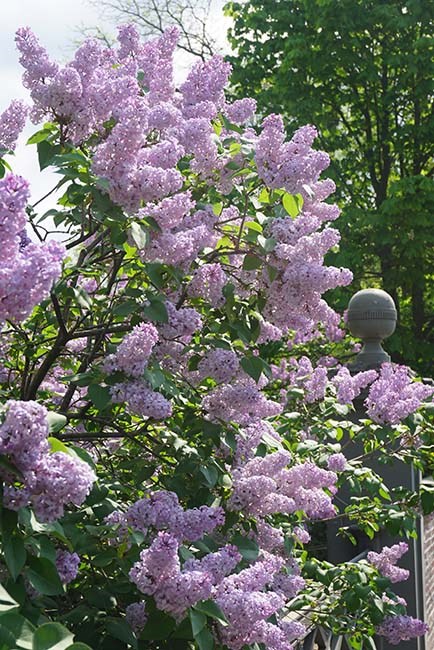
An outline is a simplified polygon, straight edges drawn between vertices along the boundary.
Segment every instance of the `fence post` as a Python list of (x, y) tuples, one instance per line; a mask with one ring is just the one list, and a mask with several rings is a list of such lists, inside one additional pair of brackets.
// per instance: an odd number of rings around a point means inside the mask
[[(348, 328), (353, 335), (363, 341), (363, 347), (352, 363), (347, 366), (352, 373), (370, 369), (378, 369), (383, 362), (390, 361), (390, 357), (382, 347), (382, 341), (393, 334), (396, 326), (397, 312), (392, 297), (384, 291), (377, 289), (366, 289), (356, 293), (350, 300), (347, 313)], [(396, 592), (407, 601), (407, 610), (410, 615), (419, 618), (424, 619), (424, 599), (422, 557), (422, 527), (420, 519), (417, 524), (418, 539), (408, 541), (409, 549), (399, 565), (410, 570), (410, 576), (407, 581), (394, 586)], [(372, 541), (359, 531), (353, 530), (358, 543), (356, 548), (347, 540), (337, 537), (338, 524), (331, 522), (327, 530), (328, 560), (334, 563), (348, 561), (355, 555), (366, 550), (379, 550), (385, 545), (396, 543), (385, 531), (380, 531)], [(385, 484), (390, 488), (400, 486), (413, 490), (418, 490), (420, 479), (419, 472), (398, 460), (391, 465), (382, 465), (374, 458), (365, 464), (382, 477)], [(426, 648), (423, 637), (400, 643), (399, 650), (434, 650), (434, 648)], [(356, 401), (353, 417), (356, 421), (366, 416), (362, 398)], [(347, 454), (349, 458), (358, 456), (362, 451), (359, 444), (355, 443), (347, 447)], [(393, 650), (397, 646), (391, 646), (380, 636), (376, 641), (378, 650)], [(349, 490), (344, 487), (339, 494), (347, 502), (349, 495)]]

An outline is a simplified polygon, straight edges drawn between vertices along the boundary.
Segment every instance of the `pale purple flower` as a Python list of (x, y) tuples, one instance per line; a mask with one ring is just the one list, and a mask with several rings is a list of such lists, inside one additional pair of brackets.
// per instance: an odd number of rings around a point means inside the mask
[(131, 332), (125, 336), (123, 340), (118, 347), (115, 354), (114, 362), (117, 369), (121, 370), (131, 377), (140, 377), (143, 373), (153, 349), (159, 338), (158, 331), (155, 326), (150, 323), (142, 323), (135, 326)]
[(408, 551), (408, 546), (405, 542), (401, 542), (390, 547), (385, 546), (379, 554), (372, 551), (367, 554), (367, 561), (378, 569), (380, 573), (389, 579), (393, 584), (401, 581), (407, 580), (409, 576), (409, 571), (405, 569), (395, 566), (397, 561)]
[(345, 469), (347, 462), (344, 454), (340, 453), (331, 454), (327, 460), (327, 468), (333, 472), (342, 471)]
[(242, 98), (244, 99), (236, 100), (230, 104), (226, 104), (224, 111), (225, 116), (227, 117), (229, 121), (235, 124), (243, 124), (253, 116), (256, 110), (256, 101), (251, 98)]
[(202, 298), (208, 302), (214, 307), (221, 307), (225, 300), (224, 296), (222, 292), (223, 288), (227, 282), (227, 277), (222, 267), (219, 263), (202, 265), (196, 269), (190, 282), (188, 288), (189, 296)]
[(240, 366), (239, 360), (235, 352), (222, 348), (214, 348), (208, 352), (198, 364), (198, 372), (200, 378), (211, 377), (218, 383), (225, 383), (230, 382), (239, 370)]
[(365, 404), (369, 417), (376, 422), (392, 424), (397, 424), (420, 407), (423, 400), (433, 395), (434, 388), (420, 382), (413, 381), (408, 367), (390, 363), (383, 363), (378, 379), (372, 383)]
[(113, 403), (120, 403), (125, 402), (129, 410), (133, 413), (143, 417), (149, 417), (158, 420), (165, 419), (171, 415), (172, 411), (172, 405), (162, 394), (152, 390), (144, 381), (138, 380), (133, 380), (116, 384), (110, 388), (110, 392)]
[(24, 128), (29, 110), (23, 101), (15, 100), (0, 114), (0, 150), (5, 150), (14, 151), (15, 149), (18, 137)]
[(129, 624), (135, 633), (139, 634), (145, 626), (148, 618), (146, 612), (146, 606), (144, 602), (134, 602), (127, 606), (125, 612), (126, 619)]
[(377, 373), (374, 369), (356, 373), (353, 376), (346, 367), (341, 367), (332, 379), (332, 384), (337, 388), (337, 399), (339, 403), (344, 404), (352, 403), (352, 402), (361, 392), (365, 388), (377, 378)]
[(429, 629), (427, 624), (420, 620), (406, 615), (398, 615), (396, 616), (387, 616), (384, 620), (377, 628), (377, 632), (380, 636), (384, 636), (390, 644), (397, 645), (402, 641), (410, 640), (413, 638), (423, 636)]
[(63, 584), (67, 585), (68, 584), (75, 579), (78, 573), (78, 569), (80, 562), (80, 558), (77, 553), (73, 553), (63, 550), (57, 550), (56, 555), (56, 567), (60, 578)]
[(233, 421), (245, 425), (249, 424), (255, 420), (273, 416), (279, 414), (282, 409), (281, 405), (274, 401), (267, 399), (253, 379), (248, 377), (239, 379), (230, 384), (222, 384), (206, 395), (202, 401), (203, 407), (211, 418), (219, 418), (225, 421)]

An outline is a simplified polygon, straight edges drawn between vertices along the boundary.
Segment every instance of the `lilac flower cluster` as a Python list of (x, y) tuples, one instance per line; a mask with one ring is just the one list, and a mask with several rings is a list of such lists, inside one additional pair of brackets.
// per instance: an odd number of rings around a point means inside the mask
[(377, 628), (377, 632), (380, 636), (384, 636), (390, 644), (397, 645), (402, 641), (406, 641), (416, 637), (423, 636), (429, 629), (427, 624), (420, 620), (406, 615), (399, 615), (397, 616), (387, 616), (384, 620)]
[(260, 324), (260, 333), (257, 340), (257, 344), (265, 343), (271, 341), (278, 341), (283, 337), (283, 333), (281, 329), (270, 323), (268, 321), (262, 320)]
[(252, 421), (276, 415), (280, 413), (282, 409), (281, 405), (274, 401), (267, 399), (253, 379), (248, 377), (238, 379), (231, 384), (224, 384), (214, 389), (202, 399), (202, 406), (211, 418), (216, 419), (221, 419), (225, 421), (233, 421), (245, 425), (251, 423)]
[(328, 469), (334, 472), (343, 471), (347, 465), (347, 461), (344, 454), (340, 453), (335, 453), (330, 455), (327, 460), (327, 465)]
[(177, 309), (172, 302), (166, 301), (166, 307), (168, 315), (168, 320), (167, 324), (163, 324), (159, 328), (160, 335), (164, 338), (169, 340), (176, 339), (180, 340), (185, 343), (188, 343), (195, 332), (201, 329), (202, 325), (202, 320), (200, 315), (194, 308), (188, 307)]
[(408, 546), (405, 542), (401, 542), (390, 547), (384, 547), (379, 554), (372, 551), (368, 553), (367, 558), (368, 562), (377, 568), (380, 573), (389, 579), (393, 584), (408, 579), (409, 575), (409, 571), (405, 569), (395, 566), (397, 561), (408, 551)]
[(134, 602), (127, 606), (125, 612), (125, 616), (127, 621), (135, 633), (138, 634), (142, 631), (146, 624), (147, 620), (146, 608), (145, 603), (141, 602)]
[[(158, 260), (170, 264), (186, 267), (194, 260), (202, 249), (208, 247), (213, 247), (218, 240), (218, 236), (214, 229), (217, 218), (209, 207), (184, 216), (176, 227), (158, 232), (153, 232), (149, 244), (140, 251), (142, 258), (147, 261), (153, 261)], [(205, 292), (210, 279), (205, 277), (206, 273), (213, 271), (213, 269), (202, 271), (196, 283), (196, 291), (200, 288)], [(214, 270), (215, 277), (221, 285), (224, 278)], [(216, 290), (211, 296), (216, 299)], [(203, 276), (200, 284), (201, 275)], [(193, 292), (195, 287), (193, 283)]]
[(144, 418), (149, 417), (158, 420), (169, 418), (172, 413), (172, 404), (163, 395), (149, 388), (145, 381), (138, 380), (133, 380), (116, 384), (110, 388), (110, 392), (113, 403), (126, 403), (128, 408), (132, 413)]
[(248, 568), (224, 578), (215, 590), (215, 599), (230, 623), (227, 627), (219, 626), (219, 635), (222, 641), (232, 650), (239, 650), (243, 647), (255, 643), (262, 643), (270, 650), (292, 650), (293, 646), (290, 641), (305, 631), (303, 626), (297, 628), (284, 623), (276, 624), (267, 621), (271, 616), (278, 614), (285, 602), (285, 596), (273, 590), (265, 591), (266, 586), (270, 587), (282, 568), (283, 561), (277, 557), (264, 552), (258, 560)]
[(331, 497), (324, 490), (335, 493), (336, 473), (322, 469), (311, 463), (306, 463), (295, 465), (288, 469), (287, 467), (292, 461), (291, 455), (285, 451), (278, 451), (262, 458), (257, 456), (233, 472), (233, 492), (229, 500), (228, 507), (234, 510), (240, 510), (251, 515), (262, 517), (279, 512), (289, 514), (299, 510), (304, 511), (307, 517), (313, 519), (324, 519), (332, 516), (335, 512)]
[[(73, 60), (61, 69), (52, 62), (29, 29), (18, 30), (17, 43), (25, 70), (24, 79), (33, 99), (33, 118), (54, 117), (62, 123), (66, 134), (77, 144), (93, 133), (104, 133), (104, 138), (94, 147), (92, 167), (95, 174), (107, 180), (111, 199), (139, 218), (153, 218), (159, 227), (150, 231), (149, 241), (139, 253), (145, 261), (159, 260), (186, 269), (204, 248), (214, 246), (219, 238), (216, 227), (219, 220), (210, 206), (198, 209), (189, 190), (185, 190), (178, 164), (181, 160), (189, 161), (190, 167), (207, 183), (229, 192), (235, 182), (230, 164), (237, 161), (243, 165), (243, 155), (232, 156), (219, 150), (212, 122), (220, 111), (231, 121), (241, 125), (251, 118), (255, 109), (255, 102), (249, 98), (226, 103), (224, 90), (231, 67), (219, 56), (195, 65), (177, 92), (173, 82), (173, 54), (178, 35), (173, 27), (152, 41), (141, 43), (137, 29), (130, 25), (119, 28), (118, 47), (107, 48), (90, 39), (80, 47)], [(295, 218), (274, 218), (266, 234), (276, 241), (275, 250), (268, 254), (267, 261), (278, 272), (272, 281), (265, 273), (242, 271), (243, 254), (236, 261), (240, 282), (237, 290), (242, 291), (242, 278), (250, 273), (256, 287), (265, 291), (267, 303), (264, 315), (270, 324), (263, 340), (275, 340), (280, 331), (293, 330), (300, 341), (316, 336), (318, 323), (323, 323), (329, 337), (341, 337), (338, 315), (320, 298), (323, 292), (351, 281), (350, 271), (324, 265), (324, 254), (340, 240), (336, 230), (322, 226), (338, 216), (337, 207), (323, 202), (334, 189), (333, 181), (319, 181), (319, 176), (328, 163), (328, 156), (311, 148), (316, 132), (312, 126), (303, 127), (286, 143), (282, 118), (272, 115), (264, 119), (259, 137), (250, 127), (243, 130), (243, 137), (254, 154), (260, 177), (270, 187), (301, 194), (304, 201), (302, 212)], [(216, 307), (223, 303), (221, 291), (226, 281), (225, 269), (218, 263), (199, 265), (188, 288), (190, 295), (203, 297)], [(234, 207), (231, 216), (235, 225), (238, 220)], [(229, 208), (224, 208), (221, 216), (225, 219)], [(222, 142), (229, 131), (223, 129)]]
[(238, 431), (237, 438), (237, 446), (234, 461), (237, 466), (253, 458), (256, 452), (257, 448), (261, 441), (267, 437), (275, 443), (278, 447), (280, 443), (280, 437), (271, 424), (264, 420), (256, 419)]
[(64, 246), (57, 242), (51, 241), (43, 245), (28, 243), (22, 247), (20, 235), (25, 228), (26, 223), (25, 206), (29, 196), (28, 183), (21, 177), (10, 174), (0, 180), (0, 322), (7, 319), (18, 321), (25, 319), (30, 313), (34, 306), (47, 296), (54, 282), (60, 274), (62, 261), (64, 254)]
[(159, 531), (167, 531), (179, 541), (197, 541), (207, 534), (211, 533), (217, 527), (224, 523), (224, 512), (222, 508), (205, 506), (184, 510), (179, 503), (176, 493), (164, 490), (160, 490), (132, 504), (125, 513), (112, 513), (108, 522), (123, 526), (123, 531), (128, 526), (146, 535), (149, 529)]
[(379, 376), (371, 385), (365, 404), (367, 408), (367, 413), (372, 420), (380, 423), (397, 424), (420, 407), (423, 400), (433, 396), (434, 388), (420, 382), (412, 381), (408, 367), (390, 363), (384, 363), (381, 368)]
[(159, 339), (158, 329), (150, 323), (142, 323), (134, 327), (118, 346), (116, 353), (108, 356), (104, 361), (103, 368), (108, 374), (120, 369), (133, 379), (113, 385), (110, 389), (111, 398), (113, 403), (126, 403), (129, 411), (141, 417), (148, 417), (158, 420), (164, 419), (170, 416), (172, 412), (171, 403), (160, 393), (152, 390), (145, 381), (140, 378), (143, 374), (153, 350)]
[(239, 125), (243, 124), (253, 116), (256, 110), (256, 100), (249, 98), (244, 98), (242, 99), (236, 100), (231, 104), (227, 104), (224, 108), (224, 114), (230, 122)]
[(272, 584), (273, 589), (278, 593), (283, 594), (286, 599), (293, 599), (305, 586), (305, 581), (298, 573), (292, 574), (279, 573), (275, 577)]
[(222, 291), (227, 281), (227, 277), (220, 263), (214, 264), (208, 264), (198, 267), (195, 271), (188, 287), (188, 292), (191, 297), (198, 297), (202, 298), (208, 302), (214, 307), (221, 307), (225, 300)]
[(216, 117), (217, 111), (223, 107), (225, 103), (224, 88), (227, 84), (231, 68), (230, 64), (225, 62), (223, 58), (219, 56), (215, 56), (206, 62), (201, 62), (193, 67), (186, 80), (180, 87), (180, 91), (183, 97), (183, 113), (195, 118), (204, 117), (210, 119)]
[(210, 598), (212, 591), (212, 580), (208, 574), (199, 570), (190, 570), (182, 571), (178, 555), (179, 544), (176, 538), (168, 533), (160, 532), (148, 549), (141, 552), (139, 561), (135, 563), (129, 574), (131, 580), (143, 594), (153, 596), (158, 609), (167, 612), (179, 621), (183, 618), (187, 609), (201, 600), (206, 600)]
[(141, 323), (133, 328), (132, 332), (127, 335), (119, 345), (115, 354), (107, 360), (110, 366), (114, 370), (121, 370), (130, 376), (137, 378), (144, 374), (143, 373), (153, 349), (159, 338), (158, 331), (155, 326), (149, 323)]
[(218, 585), (222, 581), (224, 577), (230, 574), (236, 567), (242, 558), (236, 546), (230, 544), (223, 547), (218, 551), (213, 553), (209, 553), (201, 559), (188, 559), (184, 564), (184, 570), (189, 570), (202, 571), (210, 576), (213, 585)]
[(6, 404), (6, 408), (0, 428), (0, 453), (8, 456), (21, 473), (22, 488), (13, 486), (16, 477), (9, 472), (1, 470), (3, 477), (7, 484), (4, 490), (4, 503), (7, 508), (17, 510), (27, 505), (32, 506), (38, 519), (43, 522), (53, 521), (63, 516), (65, 506), (71, 503), (78, 506), (82, 504), (89, 492), (96, 477), (89, 465), (77, 457), (62, 452), (50, 453), (47, 441), (48, 432), (47, 411), (44, 407), (33, 401), (19, 401), (9, 400)]
[(374, 370), (369, 370), (352, 375), (347, 368), (341, 367), (333, 378), (331, 383), (337, 388), (337, 399), (339, 403), (344, 404), (351, 403), (361, 392), (365, 388), (377, 378), (377, 372)]
[(25, 207), (29, 197), (29, 189), (27, 181), (21, 177), (10, 174), (0, 180), (0, 225), (1, 257), (2, 261), (12, 260), (16, 256), (20, 241), (19, 238), (19, 233), (25, 229), (27, 219), (25, 212)]
[(73, 553), (63, 550), (58, 550), (56, 553), (56, 567), (62, 583), (66, 585), (75, 579), (78, 573), (78, 569), (80, 562), (80, 558), (77, 553)]
[(317, 179), (319, 175), (329, 164), (329, 157), (321, 152), (315, 152), (310, 148), (317, 135), (316, 129), (312, 126), (304, 126), (296, 131), (290, 142), (285, 142), (285, 130), (283, 120), (280, 115), (271, 114), (263, 120), (262, 127), (256, 150), (256, 159), (259, 173), (268, 187), (276, 189), (284, 188), (291, 193), (296, 194), (302, 190), (302, 181), (309, 182)]
[(231, 381), (238, 372), (240, 367), (238, 356), (231, 350), (220, 348), (214, 348), (207, 352), (205, 356), (201, 360), (198, 365), (198, 373), (200, 378), (210, 377), (218, 383), (227, 383)]
[[(333, 340), (342, 337), (343, 331), (339, 329), (340, 318), (320, 296), (330, 288), (348, 285), (353, 280), (350, 270), (324, 265), (324, 254), (339, 242), (339, 232), (328, 226), (321, 230), (322, 225), (338, 217), (339, 211), (336, 206), (325, 203), (324, 199), (335, 189), (332, 181), (318, 181), (319, 169), (315, 161), (324, 161), (321, 153), (305, 147), (298, 148), (301, 129), (294, 137), (297, 142), (294, 148), (301, 154), (286, 159), (285, 165), (280, 166), (275, 162), (274, 144), (270, 141), (270, 148), (263, 149), (269, 134), (266, 127), (258, 138), (256, 153), (259, 172), (271, 187), (276, 187), (275, 173), (277, 168), (289, 176), (283, 179), (279, 171), (277, 178), (280, 186), (291, 192), (300, 193), (304, 200), (301, 212), (295, 219), (289, 216), (274, 219), (269, 226), (267, 234), (275, 240), (276, 245), (268, 257), (269, 263), (279, 272), (272, 282), (262, 275), (259, 281), (266, 291), (267, 301), (263, 315), (267, 320), (283, 331), (294, 330), (296, 334), (295, 340), (301, 342), (318, 335), (317, 325), (322, 322), (329, 338)], [(283, 128), (278, 139), (283, 142), (284, 134)], [(292, 148), (292, 141), (282, 146)], [(310, 127), (305, 127), (307, 133), (311, 135)]]
[[(182, 190), (182, 175), (176, 167), (182, 156), (193, 154), (192, 168), (207, 177), (219, 165), (211, 121), (226, 104), (224, 90), (231, 67), (221, 57), (215, 56), (208, 62), (196, 64), (176, 94), (173, 79), (173, 54), (178, 36), (177, 29), (171, 28), (160, 37), (143, 44), (135, 27), (130, 25), (119, 28), (118, 46), (110, 49), (88, 39), (77, 51), (74, 59), (61, 69), (49, 60), (48, 55), (28, 28), (18, 30), (16, 40), (21, 55), (20, 60), (25, 69), (24, 84), (30, 89), (34, 104), (31, 118), (38, 122), (44, 117), (55, 118), (65, 125), (69, 135), (77, 144), (94, 132), (102, 132), (109, 119), (116, 121), (107, 138), (97, 146), (93, 162), (93, 171), (108, 180), (112, 199), (134, 213), (144, 201), (152, 212), (154, 202), (162, 202)], [(187, 256), (204, 244), (200, 241), (208, 238), (207, 228), (196, 223), (197, 228), (181, 228), (176, 232), (165, 231), (159, 237), (161, 258), (165, 259), (173, 245), (183, 260), (183, 244)], [(247, 119), (253, 107), (251, 103), (233, 104), (234, 119)], [(152, 241), (149, 254), (158, 254), (158, 244)]]
[(319, 366), (314, 369), (310, 360), (305, 356), (297, 360), (292, 358), (291, 362), (295, 369), (289, 376), (291, 385), (303, 388), (305, 392), (305, 401), (309, 403), (321, 400), (324, 398), (328, 381), (327, 370), (324, 366)]
[(22, 101), (14, 100), (0, 116), (0, 150), (14, 151), (15, 149), (18, 137), (24, 128), (29, 110), (27, 106)]
[(252, 533), (252, 536), (257, 542), (262, 551), (266, 551), (270, 553), (275, 553), (279, 555), (284, 555), (284, 535), (281, 529), (273, 526), (265, 521), (265, 520), (257, 517), (256, 526), (256, 533)]

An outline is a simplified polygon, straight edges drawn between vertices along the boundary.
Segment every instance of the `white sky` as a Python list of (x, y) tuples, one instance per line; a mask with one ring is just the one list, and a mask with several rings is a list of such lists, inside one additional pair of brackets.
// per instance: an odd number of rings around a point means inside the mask
[[(15, 48), (14, 35), (18, 27), (29, 26), (54, 60), (63, 64), (71, 57), (74, 47), (74, 43), (79, 37), (79, 27), (88, 27), (97, 25), (108, 32), (115, 33), (115, 28), (112, 24), (102, 21), (98, 10), (86, 0), (0, 0), (1, 19), (0, 26), (0, 113), (7, 107), (12, 99), (28, 99), (27, 91), (21, 84), (22, 69), (18, 61), (18, 53)], [(59, 177), (49, 170), (39, 171), (35, 146), (26, 146), (25, 142), (31, 134), (38, 130), (38, 126), (29, 123), (19, 140), (15, 155), (7, 158), (14, 172), (23, 175), (30, 183), (32, 204), (55, 185)], [(221, 9), (225, 0), (215, 0), (210, 23), (216, 39), (224, 48), (224, 36), (226, 32), (227, 20), (223, 16)], [(43, 212), (53, 207), (53, 197), (43, 202), (40, 207)], [(182, 64), (181, 57), (177, 59)]]

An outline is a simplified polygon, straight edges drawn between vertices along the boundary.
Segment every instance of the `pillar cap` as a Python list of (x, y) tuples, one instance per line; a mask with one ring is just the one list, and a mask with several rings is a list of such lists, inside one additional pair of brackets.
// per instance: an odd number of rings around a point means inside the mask
[(353, 336), (362, 339), (364, 346), (362, 350), (357, 356), (353, 365), (357, 369), (377, 368), (385, 361), (390, 361), (390, 358), (380, 345), (382, 340), (392, 335), (395, 330), (397, 318), (397, 311), (392, 297), (386, 292), (380, 289), (364, 289), (354, 294), (349, 303), (346, 317), (348, 328)]

